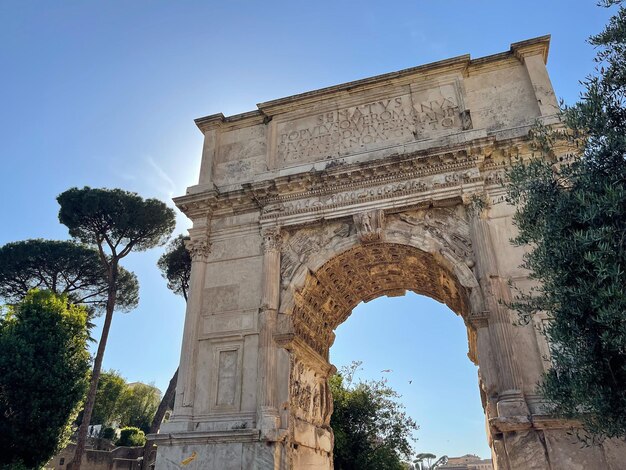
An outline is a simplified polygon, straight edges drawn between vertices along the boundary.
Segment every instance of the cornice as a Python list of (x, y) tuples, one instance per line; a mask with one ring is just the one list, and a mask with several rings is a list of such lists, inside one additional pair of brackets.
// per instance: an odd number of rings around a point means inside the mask
[[(276, 177), (256, 182), (243, 184), (239, 189), (222, 192), (218, 188), (174, 198), (175, 205), (191, 219), (205, 216), (235, 214), (258, 211), (266, 212), (270, 205), (279, 205), (303, 199), (318, 197), (349, 191), (353, 191), (443, 174), (467, 171), (477, 167), (481, 172), (503, 169), (510, 157), (527, 152), (527, 137), (521, 136), (501, 142), (493, 137), (487, 137), (454, 147), (423, 150), (404, 155), (397, 154), (382, 160), (339, 165), (322, 170), (311, 171), (294, 175)], [(478, 179), (474, 177), (465, 177), (440, 183), (437, 188), (443, 190), (459, 186), (460, 182), (475, 183), (481, 180), (483, 174)], [(377, 199), (387, 196), (388, 191)]]
[(419, 80), (423, 78), (452, 73), (461, 73), (466, 74), (468, 70), (501, 65), (506, 67), (511, 65), (511, 58), (520, 60), (526, 55), (541, 53), (546, 62), (548, 56), (550, 36), (546, 35), (518, 42), (511, 44), (508, 51), (474, 59), (468, 54), (379, 75), (289, 96), (257, 104), (257, 109), (247, 112), (227, 117), (220, 113), (196, 119), (196, 124), (202, 132), (227, 124), (232, 124), (242, 121), (249, 121), (268, 122), (276, 115), (320, 101), (335, 97), (344, 97), (353, 93), (389, 85), (396, 82)]
[(234, 429), (236, 430), (212, 431), (198, 431), (176, 432), (150, 435), (152, 441), (159, 445), (171, 445), (174, 441), (177, 445), (186, 444), (227, 443), (238, 442), (254, 442), (260, 439), (260, 431), (256, 429)]
[(547, 64), (551, 36), (549, 35), (542, 36), (522, 41), (511, 44), (510, 52), (517, 57), (521, 59), (527, 56), (540, 54), (543, 58), (544, 64)]

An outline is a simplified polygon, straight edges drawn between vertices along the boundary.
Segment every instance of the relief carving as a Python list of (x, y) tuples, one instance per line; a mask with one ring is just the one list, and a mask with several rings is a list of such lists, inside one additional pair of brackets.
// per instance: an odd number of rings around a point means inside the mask
[(499, 170), (497, 171), (493, 171), (488, 174), (485, 179), (485, 185), (503, 185), (507, 180), (507, 174), (506, 170)]
[(420, 229), (426, 234), (438, 240), (460, 259), (468, 262), (473, 258), (473, 254), (469, 230), (469, 223), (458, 213), (458, 209), (446, 208), (431, 208), (429, 209), (411, 211), (398, 214), (398, 219), (406, 224)]
[[(292, 213), (317, 210), (327, 208), (362, 202), (368, 200), (377, 199), (410, 193), (425, 192), (434, 187), (433, 183), (429, 179), (423, 178), (414, 179), (392, 183), (388, 183), (384, 185), (373, 186), (351, 191), (341, 191), (331, 194), (309, 198), (305, 198), (293, 201), (274, 203), (265, 206), (263, 210), (263, 215), (266, 216), (271, 214)], [(461, 182), (461, 177), (456, 180)]]
[(359, 238), (362, 243), (371, 243), (381, 241), (384, 227), (384, 210), (374, 210), (372, 211), (364, 212), (354, 215), (353, 217)]
[(295, 416), (302, 420), (318, 426), (328, 426), (330, 422), (330, 417), (332, 413), (332, 397), (325, 377), (321, 377), (303, 362), (296, 358), (292, 358), (291, 374), (290, 381), (290, 402)]
[[(291, 313), (293, 333), (303, 340), (324, 359), (328, 359), (328, 351), (333, 339), (333, 330), (349, 316), (353, 308), (361, 301), (367, 301), (383, 295), (395, 295), (406, 290), (411, 290), (419, 294), (426, 295), (446, 304), (457, 313), (465, 316), (469, 314), (468, 293), (455, 276), (430, 254), (409, 246), (391, 243), (369, 243), (356, 246), (334, 257), (315, 272), (308, 275), (303, 288), (294, 294), (295, 305)], [(410, 223), (424, 224), (422, 220), (409, 218)]]
[(305, 264), (311, 255), (318, 252), (332, 244), (334, 240), (341, 239), (348, 237), (354, 232), (354, 228), (350, 224), (343, 222), (339, 222), (324, 225), (320, 228), (304, 228), (285, 235), (283, 255), (281, 259), (281, 277), (283, 284), (287, 284), (293, 275), (298, 266)]

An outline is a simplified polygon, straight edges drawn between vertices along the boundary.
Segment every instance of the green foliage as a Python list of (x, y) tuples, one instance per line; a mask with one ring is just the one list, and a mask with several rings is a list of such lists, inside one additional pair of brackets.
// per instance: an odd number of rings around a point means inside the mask
[(415, 422), (405, 414), (404, 407), (398, 401), (399, 395), (386, 384), (384, 380), (353, 383), (354, 374), (360, 363), (353, 363), (351, 367), (330, 378), (329, 383), (333, 399), (333, 413), (331, 417), (331, 426), (335, 436), (334, 455), (334, 466), (336, 470), (375, 470), (401, 470), (403, 466), (401, 459), (407, 459), (412, 453), (411, 442), (411, 433), (418, 428)]
[(0, 450), (0, 464), (18, 468), (20, 462), (30, 469), (44, 464), (62, 447), (67, 443), (71, 430), (70, 424), (77, 415), (80, 403), (87, 389), (89, 365), (89, 354), (87, 350), (88, 331), (86, 326), (87, 313), (85, 308), (69, 304), (65, 296), (58, 296), (51, 292), (33, 290), (19, 303), (10, 308), (5, 316), (0, 319)]
[[(96, 250), (71, 241), (59, 241), (36, 239), (13, 242), (0, 247), (0, 297), (9, 303), (19, 302), (32, 288), (47, 289), (58, 294), (66, 294), (73, 302), (85, 305), (96, 310), (101, 310), (106, 306), (108, 281), (106, 272), (103, 268)], [(121, 268), (117, 283), (118, 307), (123, 310), (130, 310), (136, 307), (138, 302), (138, 282), (134, 274)]]
[(0, 464), (0, 470), (32, 470), (32, 467), (30, 467), (26, 465), (21, 461), (15, 461), (10, 464)]
[(98, 250), (100, 260), (107, 275), (108, 288), (107, 293), (106, 309), (101, 338), (96, 355), (82, 419), (78, 432), (74, 460), (79, 468), (86, 445), (88, 426), (92, 415), (103, 358), (117, 298), (116, 286), (119, 275), (119, 261), (133, 251), (142, 251), (165, 243), (173, 231), (175, 224), (175, 215), (173, 210), (160, 201), (153, 199), (144, 199), (135, 193), (116, 189), (94, 189), (85, 187), (81, 189), (72, 188), (60, 194), (56, 199), (60, 205), (59, 221), (68, 227), (70, 235), (84, 243), (95, 246)]
[(98, 386), (94, 408), (90, 423), (95, 425), (100, 424), (105, 425), (109, 425), (119, 420), (120, 415), (119, 404), (120, 399), (124, 393), (127, 386), (125, 379), (116, 371), (106, 371), (101, 374)]
[(189, 288), (189, 283), (191, 272), (191, 257), (189, 252), (185, 246), (185, 242), (190, 238), (181, 235), (171, 240), (165, 253), (159, 259), (157, 264), (163, 276), (168, 282), (167, 287), (176, 294), (182, 295), (186, 302)]
[(100, 437), (104, 439), (111, 440), (115, 439), (115, 431), (113, 428), (109, 427), (105, 427), (102, 431)]
[[(626, 64), (626, 11), (622, 5), (602, 33), (591, 38), (591, 43), (598, 48), (599, 75), (590, 77), (584, 82), (585, 90), (579, 102), (563, 111), (563, 118), (569, 130), (557, 133), (541, 128), (538, 133), (541, 158), (518, 165), (510, 173), (509, 202), (518, 206), (514, 220), (520, 231), (515, 243), (532, 247), (523, 264), (542, 285), (529, 295), (521, 295), (515, 305), (524, 321), (528, 321), (536, 311), (546, 312), (549, 320), (544, 331), (549, 341), (553, 368), (546, 374), (540, 391), (554, 404), (557, 415), (580, 419), (591, 434), (597, 437), (626, 437)], [(563, 139), (579, 147), (579, 155), (550, 162), (556, 142)], [(606, 4), (618, 4), (622, 2), (610, 1)]]
[(125, 427), (120, 430), (120, 438), (116, 441), (115, 445), (120, 446), (143, 446), (146, 441), (144, 431), (136, 427)]
[(151, 385), (136, 382), (127, 385), (119, 398), (117, 405), (117, 411), (121, 425), (132, 426), (142, 429), (144, 433), (149, 431), (152, 420), (161, 400), (161, 395), (159, 389)]
[(116, 371), (105, 371), (101, 375), (96, 394), (96, 398), (91, 420), (91, 424), (95, 425), (99, 424), (106, 425), (118, 424), (122, 426), (138, 427), (147, 433), (152, 419), (160, 402), (161, 396), (159, 389), (151, 385), (138, 382), (128, 384), (124, 378)]
[(420, 453), (415, 456), (413, 461), (415, 470), (434, 470), (442, 465), (445, 465), (448, 461), (448, 456), (443, 456), (438, 459), (435, 454), (429, 453)]
[(59, 220), (69, 228), (70, 235), (86, 244), (100, 246), (105, 243), (113, 253), (121, 258), (132, 250), (141, 251), (164, 244), (174, 229), (175, 223), (174, 211), (159, 200), (141, 198), (138, 194), (118, 189), (100, 189), (85, 187), (81, 189), (73, 187), (59, 195), (56, 200), (60, 203)]

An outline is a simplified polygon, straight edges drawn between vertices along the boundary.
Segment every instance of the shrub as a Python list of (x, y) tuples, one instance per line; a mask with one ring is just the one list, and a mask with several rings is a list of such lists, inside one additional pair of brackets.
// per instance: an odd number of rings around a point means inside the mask
[(146, 441), (145, 435), (143, 431), (136, 427), (125, 427), (120, 430), (120, 438), (116, 441), (115, 445), (120, 446), (128, 446), (132, 447), (137, 446), (143, 446)]
[(101, 436), (103, 439), (113, 440), (115, 437), (115, 431), (113, 428), (109, 427), (105, 427), (102, 431)]

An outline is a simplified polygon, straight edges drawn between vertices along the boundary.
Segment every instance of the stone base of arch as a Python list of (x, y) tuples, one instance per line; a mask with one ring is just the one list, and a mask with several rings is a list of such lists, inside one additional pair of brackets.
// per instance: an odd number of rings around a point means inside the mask
[[(198, 469), (235, 470), (332, 470), (332, 432), (295, 419), (293, 431), (281, 430), (272, 435), (263, 435), (264, 431), (257, 429), (214, 431), (166, 431), (156, 436), (158, 451), (156, 468), (160, 470)], [(608, 440), (600, 445), (586, 446), (577, 439), (571, 427), (565, 422), (559, 426), (546, 417), (536, 417), (537, 424), (530, 427), (527, 415), (500, 421), (499, 426), (510, 428), (491, 437), (494, 470), (623, 470), (626, 459), (626, 449), (622, 440)]]

